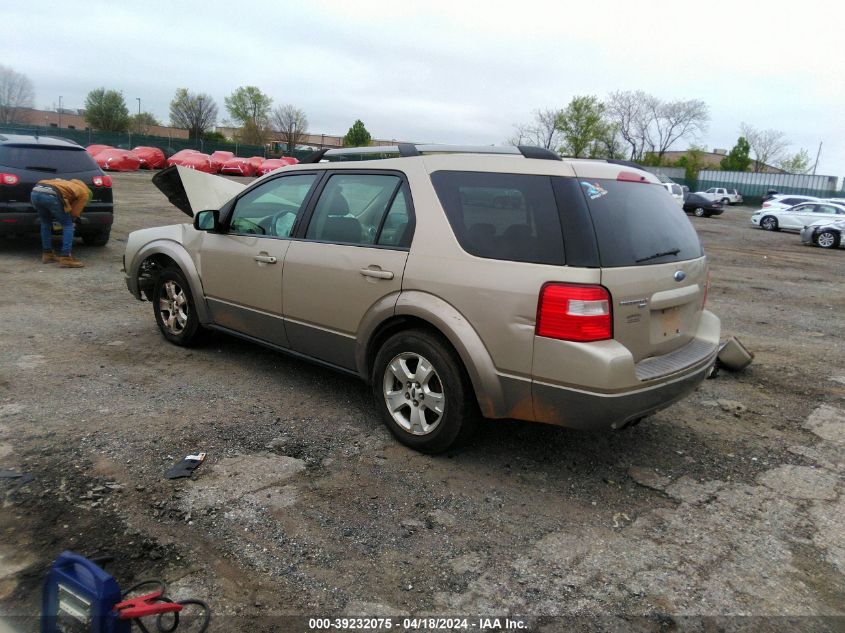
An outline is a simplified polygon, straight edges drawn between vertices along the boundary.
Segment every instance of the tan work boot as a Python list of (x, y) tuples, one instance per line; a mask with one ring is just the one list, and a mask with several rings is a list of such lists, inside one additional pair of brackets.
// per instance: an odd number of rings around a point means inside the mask
[(42, 251), (42, 263), (53, 263), (59, 261), (55, 251), (51, 250), (49, 251)]
[(73, 257), (72, 254), (65, 256), (60, 256), (58, 259), (59, 263), (59, 267), (64, 268), (80, 268), (85, 266), (85, 264), (79, 260)]

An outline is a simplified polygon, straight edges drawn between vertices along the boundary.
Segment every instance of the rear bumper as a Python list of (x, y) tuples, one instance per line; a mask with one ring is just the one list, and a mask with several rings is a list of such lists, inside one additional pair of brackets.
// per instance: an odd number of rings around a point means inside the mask
[(536, 375), (532, 385), (533, 417), (536, 421), (582, 429), (605, 429), (620, 428), (631, 421), (662, 409), (687, 395), (704, 379), (715, 362), (718, 351), (721, 328), (719, 318), (705, 309), (701, 315), (695, 336), (685, 345), (661, 356), (648, 357), (636, 362), (628, 349), (615, 340), (584, 344), (545, 339), (536, 341), (534, 363)]
[(534, 381), (533, 389), (535, 421), (585, 430), (605, 430), (622, 428), (628, 423), (667, 407), (692, 392), (707, 376), (715, 361), (718, 349), (714, 347), (713, 352), (693, 369), (675, 378), (650, 387), (617, 394), (606, 394), (584, 391), (551, 385)]
[[(0, 235), (32, 233), (40, 232), (40, 221), (37, 214), (33, 212), (0, 212)], [(111, 229), (114, 217), (112, 211), (92, 210), (86, 210), (80, 217), (75, 220), (75, 230), (76, 234), (96, 233)]]

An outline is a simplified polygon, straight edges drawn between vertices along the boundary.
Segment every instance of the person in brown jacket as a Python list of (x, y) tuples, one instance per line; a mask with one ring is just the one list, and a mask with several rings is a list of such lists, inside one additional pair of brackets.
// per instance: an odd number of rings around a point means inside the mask
[[(74, 219), (79, 217), (92, 196), (92, 192), (82, 180), (46, 179), (38, 182), (31, 192), (31, 203), (38, 213), (41, 225), (42, 253), (42, 263), (49, 263), (58, 261), (61, 268), (77, 268), (84, 267), (83, 263), (72, 256), (71, 251), (74, 233)], [(54, 220), (62, 225), (62, 246), (58, 257), (52, 249), (52, 224)]]

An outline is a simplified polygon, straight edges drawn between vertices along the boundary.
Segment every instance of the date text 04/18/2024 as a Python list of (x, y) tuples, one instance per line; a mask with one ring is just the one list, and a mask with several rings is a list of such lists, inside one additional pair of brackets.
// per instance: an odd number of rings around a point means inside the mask
[(365, 617), (321, 618), (309, 618), (307, 627), (311, 630), (393, 630), (404, 631), (427, 630), (441, 630), (445, 631), (460, 630), (494, 631), (511, 630), (528, 630), (528, 623), (522, 619), (506, 617), (478, 617), (474, 618), (460, 617), (406, 617), (402, 618), (380, 617)]

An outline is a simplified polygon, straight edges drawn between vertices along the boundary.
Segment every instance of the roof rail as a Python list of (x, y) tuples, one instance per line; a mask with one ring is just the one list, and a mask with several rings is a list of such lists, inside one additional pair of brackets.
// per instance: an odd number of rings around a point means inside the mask
[(551, 150), (539, 147), (529, 146), (471, 146), (400, 143), (396, 145), (373, 146), (350, 148), (325, 149), (317, 151), (301, 160), (300, 163), (315, 163), (325, 159), (359, 156), (362, 160), (366, 157), (378, 158), (374, 155), (397, 154), (401, 157), (411, 157), (425, 154), (448, 153), (492, 154), (501, 155), (521, 155), (526, 158), (549, 160), (561, 160), (561, 157)]

